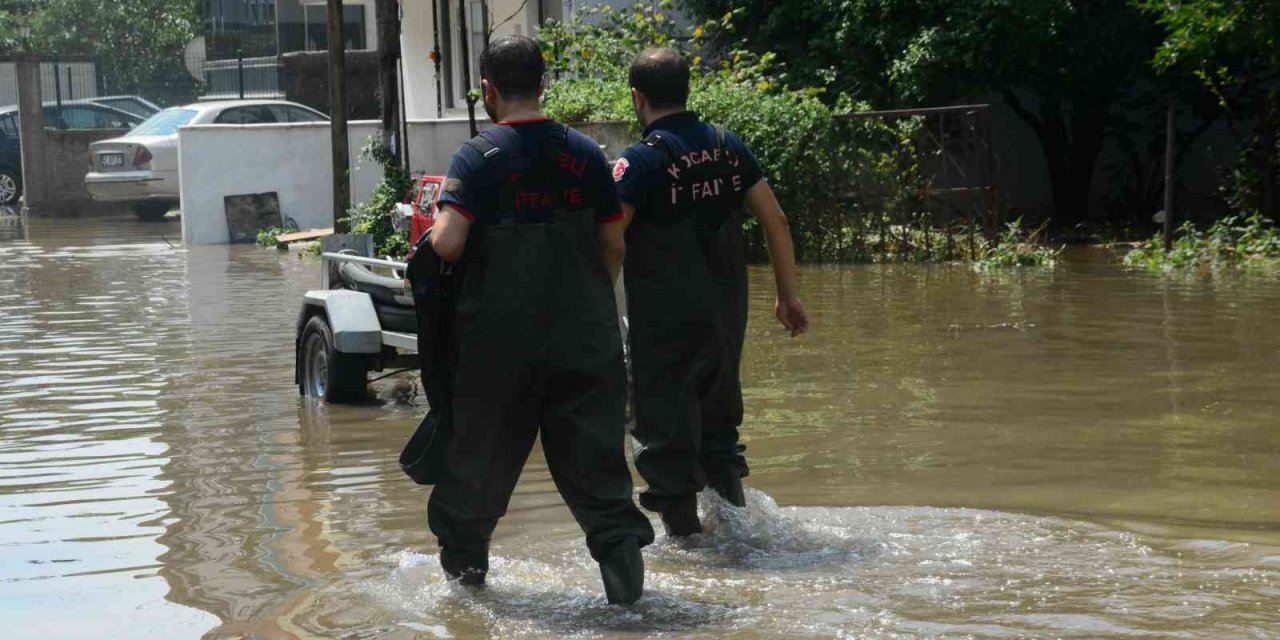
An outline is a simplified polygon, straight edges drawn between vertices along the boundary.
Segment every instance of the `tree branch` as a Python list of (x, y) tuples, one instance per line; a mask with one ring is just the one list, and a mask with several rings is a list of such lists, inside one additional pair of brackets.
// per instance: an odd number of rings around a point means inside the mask
[(528, 4), (528, 0), (523, 0), (517, 9), (509, 16), (500, 22), (494, 23), (490, 20), (491, 25), (487, 34), (487, 41), (491, 40), (493, 35), (498, 28), (510, 22), (523, 12)]
[(1013, 111), (1039, 134), (1045, 130), (1045, 124), (1041, 119), (1023, 105), (1021, 101), (1011, 89), (1005, 88), (1000, 91), (1004, 100)]

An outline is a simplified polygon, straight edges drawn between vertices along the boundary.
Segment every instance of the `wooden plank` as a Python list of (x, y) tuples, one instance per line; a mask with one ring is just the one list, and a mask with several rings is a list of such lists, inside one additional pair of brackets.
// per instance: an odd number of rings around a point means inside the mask
[(327, 236), (333, 235), (335, 229), (331, 228), (315, 229), (282, 234), (276, 237), (276, 243), (278, 248), (284, 248), (293, 243), (317, 240)]

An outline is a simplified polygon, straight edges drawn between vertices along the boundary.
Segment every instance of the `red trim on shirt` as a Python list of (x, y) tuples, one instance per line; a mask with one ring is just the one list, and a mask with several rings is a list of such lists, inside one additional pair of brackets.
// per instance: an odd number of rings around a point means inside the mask
[(543, 116), (544, 117), (521, 120), (504, 120), (497, 123), (499, 125), (505, 125), (512, 126), (516, 125), (533, 124), (551, 122), (552, 118)]
[(625, 211), (620, 210), (618, 213), (612, 216), (598, 220), (598, 224), (608, 224), (617, 222), (625, 219)]
[(467, 220), (470, 222), (475, 222), (475, 217), (467, 209), (453, 202), (447, 202), (442, 205), (444, 207), (448, 207), (455, 210)]

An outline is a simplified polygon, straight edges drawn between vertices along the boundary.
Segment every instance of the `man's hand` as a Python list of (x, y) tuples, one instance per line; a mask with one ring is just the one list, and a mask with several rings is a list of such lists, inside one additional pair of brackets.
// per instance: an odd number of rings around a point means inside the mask
[(802, 302), (795, 295), (785, 298), (779, 298), (776, 304), (776, 316), (783, 326), (790, 331), (791, 337), (796, 337), (808, 331), (809, 322), (807, 312)]
[(807, 313), (797, 294), (797, 271), (794, 248), (786, 217), (767, 181), (762, 179), (748, 190), (744, 203), (749, 213), (756, 217), (763, 229), (767, 247), (773, 266), (778, 296), (776, 315), (779, 320), (790, 332), (793, 338), (808, 330), (808, 318)]

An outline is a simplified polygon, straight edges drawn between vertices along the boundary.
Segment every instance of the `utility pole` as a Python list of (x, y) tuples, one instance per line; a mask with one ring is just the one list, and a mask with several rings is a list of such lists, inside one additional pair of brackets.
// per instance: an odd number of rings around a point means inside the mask
[(1172, 250), (1173, 243), (1174, 191), (1174, 183), (1176, 155), (1175, 144), (1175, 134), (1176, 102), (1170, 98), (1168, 105), (1166, 132), (1165, 182), (1164, 199), (1163, 246), (1166, 254)]
[(377, 47), (379, 62), (379, 86), (381, 97), (382, 146), (390, 151), (397, 165), (402, 164), (404, 141), (399, 139), (400, 98), (397, 74), (399, 61), (401, 57), (400, 36), (401, 27), (400, 22), (399, 0), (376, 0), (375, 6), (378, 42)]
[(465, 2), (459, 2), (459, 26), (464, 90), (467, 92), (466, 96), (471, 136), (475, 137), (478, 133), (478, 129), (475, 111), (475, 105), (479, 98), (477, 90), (472, 86), (471, 68), (470, 39), (471, 35), (468, 28)]
[(442, 27), (439, 12), (439, 4), (438, 0), (432, 0), (432, 18), (434, 42), (430, 58), (434, 66), (437, 103), (437, 117), (442, 120), (444, 116), (444, 91), (442, 79), (442, 55), (440, 43), (440, 31)]
[(347, 103), (345, 52), (344, 13), (342, 0), (327, 0), (327, 33), (329, 57), (329, 94), (330, 102), (334, 206), (334, 229), (337, 234), (349, 233), (349, 225), (342, 220), (347, 217), (351, 202), (350, 181), (350, 162), (347, 119)]

